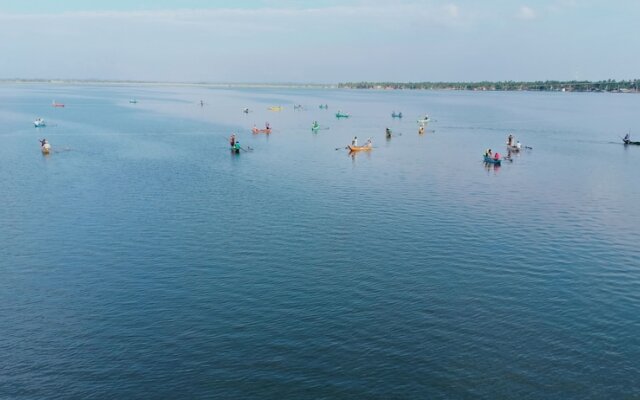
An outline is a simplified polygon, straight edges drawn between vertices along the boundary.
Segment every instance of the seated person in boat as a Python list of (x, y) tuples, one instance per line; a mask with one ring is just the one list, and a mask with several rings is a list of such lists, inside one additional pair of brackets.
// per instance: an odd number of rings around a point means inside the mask
[(484, 154), (484, 156), (488, 157), (492, 157), (492, 151), (491, 149), (487, 149)]
[(497, 151), (494, 156), (494, 160), (500, 160), (500, 155)]
[(385, 131), (387, 136), (391, 136), (391, 130), (388, 128), (386, 128)]

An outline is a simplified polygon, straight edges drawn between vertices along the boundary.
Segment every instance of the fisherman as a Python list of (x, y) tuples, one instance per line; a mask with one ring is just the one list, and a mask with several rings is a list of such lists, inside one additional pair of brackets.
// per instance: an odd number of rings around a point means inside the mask
[(516, 148), (519, 152), (520, 151), (522, 146), (520, 142), (518, 140), (516, 144)]
[(627, 133), (624, 138), (623, 140), (626, 144), (627, 143), (630, 141), (630, 133)]
[(355, 136), (352, 141), (351, 145), (355, 147), (357, 146), (357, 136)]
[(496, 152), (493, 158), (497, 161), (500, 160), (500, 154), (497, 152)]
[(249, 109), (248, 108), (244, 108), (243, 111), (245, 113), (249, 113)]
[(232, 147), (236, 149), (237, 150), (241, 149), (241, 145), (240, 145), (239, 141), (236, 141), (234, 145)]
[(514, 137), (512, 134), (509, 134), (508, 138), (507, 143), (508, 146), (512, 146), (513, 145), (513, 141)]
[(392, 134), (391, 130), (387, 127), (385, 130), (386, 136), (388, 138), (389, 138), (393, 135)]
[(487, 149), (485, 153), (485, 156), (491, 158), (492, 156), (492, 151), (491, 149)]
[(235, 134), (233, 134), (230, 136), (229, 143), (230, 141), (230, 146), (233, 147), (236, 143), (236, 138)]
[(270, 128), (269, 122), (265, 122), (265, 129), (267, 130), (271, 129)]
[(420, 126), (418, 132), (419, 134), (423, 134), (424, 132), (424, 126)]

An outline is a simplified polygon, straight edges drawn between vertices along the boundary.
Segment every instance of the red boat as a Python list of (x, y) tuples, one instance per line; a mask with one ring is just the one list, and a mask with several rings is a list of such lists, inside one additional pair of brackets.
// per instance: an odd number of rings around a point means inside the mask
[(255, 127), (251, 129), (254, 134), (260, 133), (264, 133), (269, 134), (271, 133), (271, 128), (261, 129), (259, 129)]
[(64, 107), (66, 106), (62, 103), (59, 103), (55, 102), (55, 99), (52, 103), (52, 106), (55, 107)]

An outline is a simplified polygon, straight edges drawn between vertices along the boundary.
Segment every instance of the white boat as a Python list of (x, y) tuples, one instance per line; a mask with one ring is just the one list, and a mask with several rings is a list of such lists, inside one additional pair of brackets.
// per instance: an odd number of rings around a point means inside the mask
[(46, 125), (45, 121), (41, 118), (36, 118), (38, 119), (34, 120), (34, 126), (37, 127), (45, 127)]
[(425, 116), (425, 118), (419, 119), (418, 118), (417, 123), (420, 124), (424, 125), (428, 123), (428, 122), (432, 120), (427, 116)]

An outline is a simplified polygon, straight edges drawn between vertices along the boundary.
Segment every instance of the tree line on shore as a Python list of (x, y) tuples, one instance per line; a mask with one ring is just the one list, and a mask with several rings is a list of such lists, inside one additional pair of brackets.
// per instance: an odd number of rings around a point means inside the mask
[(610, 79), (609, 80), (593, 81), (559, 81), (555, 80), (549, 81), (534, 81), (530, 82), (520, 81), (506, 81), (492, 82), (488, 81), (476, 82), (351, 82), (341, 83), (337, 86), (341, 88), (360, 89), (397, 89), (452, 90), (497, 91), (558, 91), (581, 92), (638, 92), (640, 88), (640, 79), (618, 81)]

